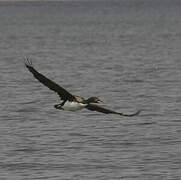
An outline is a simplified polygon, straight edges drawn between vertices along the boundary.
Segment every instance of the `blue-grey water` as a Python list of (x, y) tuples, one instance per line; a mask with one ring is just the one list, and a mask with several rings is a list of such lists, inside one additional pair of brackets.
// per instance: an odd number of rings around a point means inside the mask
[[(59, 180), (117, 180), (121, 179), (130, 180), (172, 180), (181, 179), (181, 47), (181, 0), (105, 0), (83, 1), (55, 2), (0, 2), (0, 9), (0, 153), (0, 180), (38, 180), (42, 179)], [(117, 115), (107, 115), (86, 110), (75, 112), (57, 111), (53, 106), (59, 102), (58, 96), (39, 83), (25, 67), (24, 62), (25, 57), (31, 58), (36, 69), (61, 85), (72, 93), (84, 97), (97, 96), (104, 101), (103, 106), (125, 113), (131, 113), (137, 110), (143, 110), (139, 116), (131, 117), (121, 117)]]

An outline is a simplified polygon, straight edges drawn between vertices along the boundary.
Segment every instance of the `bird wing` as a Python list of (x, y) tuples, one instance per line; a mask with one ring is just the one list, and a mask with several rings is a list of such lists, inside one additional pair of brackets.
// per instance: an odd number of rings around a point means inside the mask
[(27, 63), (26, 61), (25, 65), (27, 68), (33, 75), (37, 80), (46, 86), (51, 90), (52, 90), (58, 94), (60, 96), (61, 100), (67, 101), (66, 100), (72, 101), (75, 100), (75, 97), (63, 88), (61, 87), (57, 84), (51, 80), (46, 77), (42, 74), (35, 70), (35, 68), (33, 66), (31, 61), (27, 59)]
[(126, 114), (113, 111), (102, 107), (94, 104), (88, 104), (86, 107), (88, 110), (100, 112), (107, 114), (118, 114), (122, 116), (128, 116), (129, 117), (137, 115), (141, 112), (139, 111), (135, 112), (137, 113), (130, 114)]

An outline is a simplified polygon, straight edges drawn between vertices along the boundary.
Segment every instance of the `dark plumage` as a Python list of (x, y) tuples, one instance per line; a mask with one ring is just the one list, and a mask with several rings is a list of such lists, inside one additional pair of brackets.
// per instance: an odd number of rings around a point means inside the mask
[(72, 95), (67, 91), (63, 88), (59, 86), (59, 85), (47, 78), (43, 75), (34, 69), (34, 68), (31, 61), (27, 59), (27, 63), (25, 64), (28, 69), (34, 76), (34, 77), (51, 90), (53, 90), (55, 92), (60, 96), (61, 100), (66, 100), (73, 101), (75, 100), (75, 96)]
[(91, 103), (97, 103), (102, 102), (99, 98), (95, 97), (91, 97), (86, 100), (84, 98), (77, 96), (73, 95), (63, 88), (56, 83), (46, 77), (42, 74), (35, 70), (35, 69), (33, 66), (31, 61), (27, 59), (27, 61), (25, 64), (25, 65), (27, 68), (33, 75), (36, 79), (47, 87), (51, 90), (57, 93), (62, 101), (64, 101), (60, 104), (53, 106), (57, 109), (73, 111), (79, 110), (85, 108), (89, 110), (94, 111), (101, 112), (107, 114), (117, 114), (123, 116), (134, 116), (139, 114), (141, 112), (139, 111), (133, 114), (126, 114), (113, 111), (102, 107)]
[(107, 114), (117, 114), (123, 116), (129, 116), (129, 117), (137, 115), (141, 112), (139, 111), (135, 112), (137, 113), (130, 114), (126, 114), (113, 111), (102, 107), (94, 104), (88, 104), (86, 107), (88, 110), (101, 112)]

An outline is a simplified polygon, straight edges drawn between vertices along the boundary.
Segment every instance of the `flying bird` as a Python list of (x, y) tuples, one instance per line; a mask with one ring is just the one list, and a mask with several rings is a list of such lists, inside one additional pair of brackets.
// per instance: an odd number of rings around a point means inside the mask
[(96, 103), (103, 102), (97, 97), (91, 97), (87, 99), (81, 98), (83, 97), (77, 96), (72, 94), (62, 87), (58, 85), (58, 84), (44, 76), (44, 75), (40, 73), (34, 68), (31, 60), (27, 59), (25, 65), (26, 67), (33, 75), (38, 81), (47, 87), (51, 90), (57, 93), (62, 101), (60, 104), (58, 104), (54, 105), (55, 108), (60, 110), (75, 111), (83, 109), (87, 109), (91, 111), (95, 111), (107, 114), (117, 114), (123, 116), (127, 116), (129, 117), (137, 115), (141, 112), (139, 111), (138, 111), (132, 114), (126, 114), (107, 109), (103, 107), (99, 106), (94, 103)]

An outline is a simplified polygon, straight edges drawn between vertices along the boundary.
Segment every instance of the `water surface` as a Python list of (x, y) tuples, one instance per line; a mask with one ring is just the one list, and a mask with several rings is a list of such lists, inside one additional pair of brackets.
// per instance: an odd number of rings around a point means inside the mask
[[(103, 180), (123, 179), (130, 180), (134, 179), (141, 180), (179, 179), (181, 175), (181, 141), (180, 137), (181, 127), (181, 113), (180, 109), (181, 101), (181, 58), (181, 2), (177, 0), (164, 0), (150, 1), (137, 0), (99, 1), (91, 1), (46, 2), (0, 2), (0, 82), (0, 107), (1, 111), (0, 118), (0, 179), (8, 180), (39, 179), (64, 180), (72, 179)], [(130, 118), (114, 115), (105, 115), (100, 113), (83, 110), (75, 113), (71, 112), (58, 111), (52, 106), (59, 102), (58, 96), (42, 85), (28, 72), (24, 65), (24, 57), (32, 58), (35, 68), (73, 93), (84, 97), (97, 96), (105, 102), (104, 106), (121, 112), (128, 113), (141, 109), (142, 115)]]

